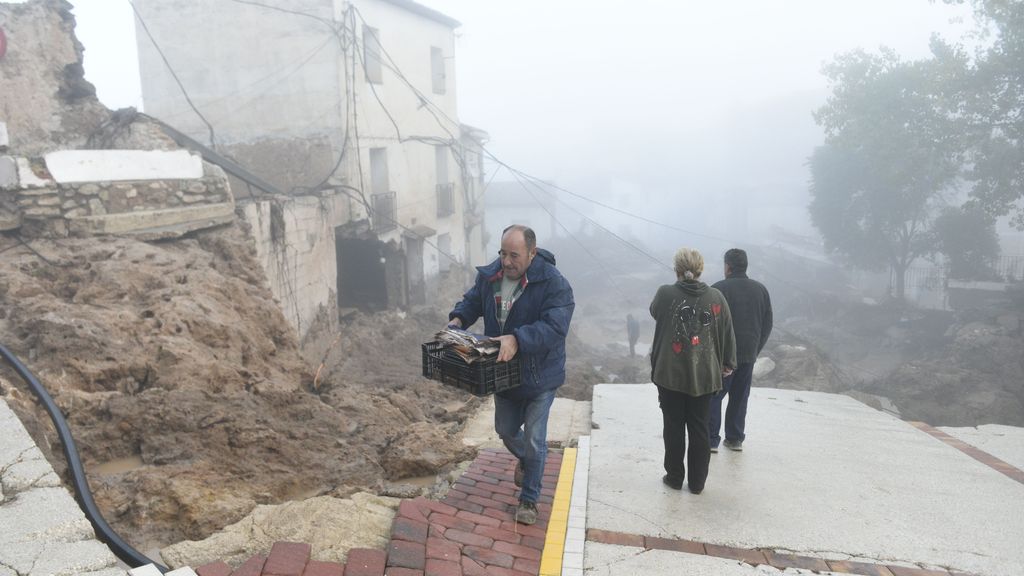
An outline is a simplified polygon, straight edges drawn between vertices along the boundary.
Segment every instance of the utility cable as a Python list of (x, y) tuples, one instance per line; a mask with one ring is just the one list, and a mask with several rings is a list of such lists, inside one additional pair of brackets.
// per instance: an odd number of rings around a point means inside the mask
[[(360, 50), (357, 46), (354, 51), (357, 55), (367, 83), (370, 87), (372, 93), (394, 128), (397, 136), (400, 141), (402, 140), (401, 131), (397, 123), (392, 115), (383, 102), (375, 87), (375, 83), (369, 80), (369, 73), (365, 58), (364, 50)], [(366, 30), (364, 27), (363, 47), (365, 48), (366, 44)], [(354, 22), (352, 28), (348, 29), (355, 39)], [(377, 46), (381, 46), (379, 39), (375, 37), (373, 39)]]
[(168, 569), (145, 556), (123, 540), (106, 521), (95, 502), (74, 440), (66, 420), (51, 396), (38, 380), (19, 359), (4, 346), (0, 344), (0, 355), (26, 383), (48, 413), (60, 439), (78, 504), (95, 530), (97, 537), (110, 547), (111, 551), (121, 560), (133, 568), (152, 564), (162, 573), (166, 573)]
[(328, 27), (333, 33), (337, 34), (336, 22), (307, 12), (288, 9), (249, 0), (230, 0), (234, 3), (249, 5), (280, 12), (309, 18), (317, 21)]
[(583, 242), (578, 239), (540, 200), (519, 176), (513, 173), (513, 175), (519, 184), (556, 223), (579, 245), (581, 249), (597, 263), (604, 273), (604, 276), (612, 287), (627, 304), (632, 305), (633, 301), (622, 289), (615, 280), (613, 275), (608, 269), (603, 260), (599, 258), (588, 249)]
[(137, 19), (142, 26), (144, 31), (163, 61), (169, 72), (177, 84), (188, 104), (203, 122), (209, 130), (210, 144), (211, 148), (216, 150), (216, 144), (215, 135), (213, 127), (210, 123), (194, 104), (184, 86), (157, 42), (149, 30), (144, 20), (132, 0), (128, 0)]
[[(617, 234), (590, 217), (584, 214), (549, 191), (545, 190), (535, 183), (530, 181), (538, 190), (542, 190), (564, 206), (575, 212), (581, 217), (634, 251), (650, 260), (660, 267), (672, 270), (672, 267), (666, 264), (660, 259), (646, 251), (642, 248)], [(522, 175), (513, 169), (507, 167), (518, 179)]]
[[(471, 266), (464, 263), (454, 256), (442, 250), (425, 236), (406, 226), (397, 221), (397, 219), (387, 214), (380, 213), (369, 208), (369, 216), (373, 218), (380, 216), (386, 219), (391, 223), (400, 228), (404, 231), (416, 237), (461, 268), (471, 272), (474, 270)], [(351, 198), (359, 200), (353, 196), (353, 192), (359, 192), (359, 190), (353, 187), (345, 185), (339, 185), (336, 188)]]

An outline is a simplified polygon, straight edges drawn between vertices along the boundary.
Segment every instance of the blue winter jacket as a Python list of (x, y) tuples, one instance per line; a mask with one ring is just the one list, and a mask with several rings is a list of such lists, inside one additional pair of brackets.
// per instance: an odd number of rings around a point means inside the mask
[(459, 317), (465, 330), (480, 318), (484, 317), (484, 335), (491, 336), (514, 334), (518, 343), (517, 358), (521, 359), (522, 383), (519, 387), (499, 393), (503, 397), (521, 399), (534, 397), (543, 392), (556, 389), (565, 382), (565, 342), (575, 305), (572, 287), (555, 266), (555, 256), (545, 249), (540, 248), (524, 276), (526, 285), (509, 312), (503, 331), (499, 327), (495, 298), (494, 283), (501, 281), (502, 271), (500, 259), (478, 269), (476, 281), (449, 315), (449, 320)]

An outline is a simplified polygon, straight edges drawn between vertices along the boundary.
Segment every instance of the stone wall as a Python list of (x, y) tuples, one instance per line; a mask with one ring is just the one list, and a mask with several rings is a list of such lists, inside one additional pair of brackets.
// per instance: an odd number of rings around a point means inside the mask
[(238, 212), (248, 225), (256, 248), (257, 257), (265, 271), (272, 290), (286, 317), (298, 332), (300, 339), (304, 339), (319, 317), (333, 318), (336, 314), (338, 272), (335, 239), (335, 228), (350, 220), (351, 213), (347, 196), (324, 191), (317, 195), (265, 198), (240, 202)]
[[(51, 174), (46, 159), (0, 157), (0, 208), (15, 212), (12, 218), (0, 219), (0, 229), (21, 228), (22, 235), (54, 237), (110, 233), (147, 234), (163, 237), (171, 236), (233, 219), (233, 200), (224, 171), (216, 166), (205, 164), (185, 153), (190, 162), (194, 160), (198, 178), (163, 178), (140, 180), (106, 180), (103, 171), (86, 171), (96, 175), (97, 180), (61, 182)], [(72, 157), (80, 173), (85, 160), (101, 154), (111, 158), (111, 152), (83, 151)], [(115, 168), (108, 168), (106, 173), (113, 177), (126, 175)], [(163, 168), (168, 175), (183, 175), (184, 170)], [(156, 158), (175, 155), (168, 152), (146, 152)], [(140, 165), (136, 164), (128, 174), (138, 177)], [(58, 168), (59, 162), (55, 157), (52, 168)], [(125, 151), (129, 159), (134, 151)]]
[(74, 35), (75, 20), (70, 3), (64, 0), (34, 0), (24, 3), (0, 3), (0, 28), (4, 29), (7, 39), (7, 53), (0, 61), (0, 121), (6, 122), (10, 148), (20, 154), (34, 156), (57, 148), (82, 148), (92, 132), (109, 119), (110, 112), (97, 101), (94, 87), (85, 80), (82, 60), (83, 48)]

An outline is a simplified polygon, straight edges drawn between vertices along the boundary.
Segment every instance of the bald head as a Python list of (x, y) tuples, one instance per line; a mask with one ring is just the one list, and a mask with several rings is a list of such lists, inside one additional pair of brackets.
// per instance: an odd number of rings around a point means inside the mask
[(512, 280), (517, 280), (523, 276), (536, 255), (536, 236), (533, 230), (523, 225), (512, 225), (505, 229), (502, 236), (500, 255), (502, 267), (505, 277)]

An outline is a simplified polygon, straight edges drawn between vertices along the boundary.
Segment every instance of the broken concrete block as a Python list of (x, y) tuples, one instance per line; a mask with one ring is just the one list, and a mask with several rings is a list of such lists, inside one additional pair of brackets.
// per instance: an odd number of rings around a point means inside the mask
[(147, 564), (149, 565), (142, 566), (129, 570), (129, 576), (162, 576), (161, 572), (152, 564)]
[(19, 182), (18, 177), (17, 166), (14, 158), (9, 156), (0, 156), (0, 189), (12, 189), (17, 187)]
[(203, 174), (203, 165), (200, 157), (184, 150), (165, 151), (129, 150), (65, 150), (50, 153), (45, 156), (47, 167), (55, 180), (60, 183), (110, 181), (153, 180), (189, 180), (201, 178)]
[(18, 172), (20, 187), (24, 189), (30, 189), (51, 187), (55, 187), (53, 180), (46, 178), (41, 178), (35, 174), (28, 159), (19, 156), (16, 161)]

